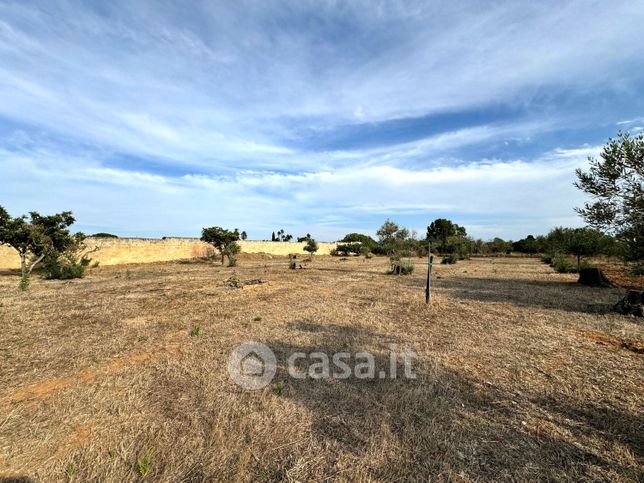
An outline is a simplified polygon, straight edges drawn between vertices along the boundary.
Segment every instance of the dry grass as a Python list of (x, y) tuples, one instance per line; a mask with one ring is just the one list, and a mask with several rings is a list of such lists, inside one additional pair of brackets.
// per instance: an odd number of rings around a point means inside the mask
[[(642, 344), (644, 330), (635, 319), (611, 313), (609, 307), (622, 295), (620, 289), (598, 289), (576, 286), (575, 276), (558, 274), (534, 259), (481, 259), (435, 268), (433, 305), (423, 305), (424, 262), (420, 260), (413, 277), (386, 276), (387, 260), (315, 258), (306, 270), (289, 270), (286, 258), (243, 257), (235, 269), (200, 263), (170, 263), (94, 269), (86, 279), (62, 282), (34, 280), (28, 293), (17, 290), (18, 276), (0, 275), (0, 415), (0, 476), (45, 481), (148, 481), (399, 480), (584, 480), (637, 481), (642, 479), (644, 387)], [(229, 380), (225, 365), (232, 348), (246, 340), (264, 340), (282, 360), (293, 351), (371, 351), (381, 365), (387, 363), (389, 345), (408, 346), (417, 352), (416, 380), (291, 380), (281, 366), (274, 382), (284, 382), (284, 390), (243, 391)], [(223, 284), (235, 272), (243, 280), (260, 278), (269, 282), (235, 290)], [(201, 326), (200, 336), (188, 336), (195, 324)], [(146, 477), (140, 474), (146, 460), (150, 465)]]

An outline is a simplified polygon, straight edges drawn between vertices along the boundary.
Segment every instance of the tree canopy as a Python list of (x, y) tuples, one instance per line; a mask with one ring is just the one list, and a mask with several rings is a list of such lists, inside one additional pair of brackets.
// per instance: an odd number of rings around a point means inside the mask
[(582, 208), (577, 208), (577, 212), (593, 227), (613, 234), (627, 246), (626, 258), (642, 262), (644, 258), (644, 133), (633, 137), (627, 132), (620, 132), (615, 140), (611, 138), (603, 148), (599, 159), (589, 157), (590, 171), (576, 170), (577, 180), (575, 186), (591, 196), (591, 201), (585, 203)]
[(78, 233), (72, 236), (68, 228), (76, 221), (71, 212), (67, 211), (52, 215), (44, 216), (34, 211), (30, 212), (28, 216), (11, 217), (7, 211), (0, 205), (0, 244), (11, 246), (18, 252), (21, 260), (21, 270), (23, 277), (31, 273), (33, 269), (47, 257), (51, 260), (56, 258), (61, 254), (70, 250), (80, 247), (85, 235)]
[(227, 256), (231, 266), (235, 264), (235, 255), (239, 253), (240, 247), (236, 242), (240, 239), (240, 235), (238, 229), (231, 231), (218, 226), (212, 226), (214, 227), (203, 228), (202, 233), (201, 240), (212, 245), (214, 247), (220, 252), (222, 266)]

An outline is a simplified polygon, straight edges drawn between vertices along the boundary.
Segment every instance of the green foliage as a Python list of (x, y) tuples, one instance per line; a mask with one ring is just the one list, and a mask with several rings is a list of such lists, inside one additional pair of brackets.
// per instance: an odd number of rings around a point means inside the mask
[(65, 470), (65, 475), (71, 480), (77, 469), (77, 468), (76, 464), (72, 462), (68, 464)]
[(232, 267), (236, 266), (237, 262), (237, 255), (241, 252), (241, 248), (238, 243), (234, 242), (235, 243), (230, 243), (226, 245), (223, 251), (224, 256), (228, 257), (228, 267)]
[(240, 238), (238, 229), (231, 231), (215, 225), (214, 227), (204, 228), (202, 230), (201, 240), (212, 245), (216, 249), (220, 252), (221, 258), (221, 264), (223, 265), (226, 257), (228, 257), (230, 267), (236, 265), (236, 255), (240, 252), (240, 247), (236, 242)]
[(242, 280), (239, 278), (237, 274), (234, 274), (224, 281), (224, 284), (229, 287), (236, 288), (243, 288), (244, 284)]
[(4, 208), (0, 206), (0, 243), (13, 247), (18, 253), (21, 259), (21, 269), (22, 275), (29, 273), (48, 256), (64, 253), (76, 243), (76, 239), (69, 233), (69, 228), (75, 221), (72, 213), (68, 211), (48, 216), (43, 216), (34, 211), (29, 213), (29, 217), (23, 216), (12, 218)]
[(348, 256), (351, 254), (359, 255), (362, 248), (362, 245), (359, 243), (344, 243), (336, 245), (335, 251), (337, 255)]
[(44, 258), (43, 271), (44, 278), (49, 279), (70, 279), (83, 278), (92, 259), (87, 256), (89, 252), (82, 253), (86, 247), (84, 243), (85, 237), (82, 233), (78, 233), (73, 236), (73, 242), (69, 244), (65, 250), (61, 252), (54, 250), (50, 251)]
[(577, 267), (567, 258), (563, 256), (557, 256), (553, 261), (552, 265), (555, 270), (560, 273), (577, 273)]
[(275, 393), (278, 395), (282, 395), (285, 386), (283, 382), (279, 382), (275, 384)]
[[(339, 242), (341, 242), (350, 246), (354, 246), (358, 244), (362, 247), (367, 247), (368, 250), (371, 251), (377, 246), (377, 242), (370, 236), (358, 233), (349, 233)], [(361, 252), (361, 248), (357, 251)]]
[(139, 475), (143, 477), (147, 475), (149, 472), (152, 462), (150, 457), (149, 456), (145, 456), (142, 458), (137, 459), (137, 468)]
[(261, 316), (257, 316), (255, 317), (254, 317), (253, 321), (257, 322), (262, 321), (262, 317)]
[(247, 233), (246, 231), (242, 231), (240, 235), (241, 240), (247, 240)]
[(625, 248), (623, 255), (626, 260), (644, 261), (644, 132), (633, 137), (627, 132), (620, 132), (615, 140), (610, 138), (600, 154), (601, 159), (589, 158), (590, 169), (586, 173), (580, 169), (575, 170), (578, 180), (574, 185), (591, 196), (592, 200), (576, 210), (586, 221), (589, 225), (615, 235)]
[(306, 242), (311, 239), (312, 239), (312, 236), (308, 232), (305, 236), (297, 238), (297, 242), (301, 243), (302, 242)]
[(412, 274), (415, 268), (414, 264), (408, 260), (402, 260), (398, 257), (394, 256), (390, 258), (391, 269), (389, 273), (399, 275), (408, 275)]
[(29, 274), (25, 274), (21, 276), (21, 279), (19, 283), (19, 289), (23, 291), (27, 290), (30, 284), (30, 279)]
[(277, 236), (273, 231), (272, 237), (272, 241), (283, 242), (288, 242), (292, 240), (293, 236), (290, 234), (286, 234), (284, 229), (280, 229), (279, 231), (278, 229)]
[(195, 337), (200, 335), (201, 330), (200, 325), (195, 325), (191, 328), (190, 332), (190, 336)]
[(540, 252), (540, 248), (536, 238), (533, 235), (529, 235), (525, 238), (512, 243), (512, 250), (516, 252), (528, 254), (535, 254)]
[(95, 238), (111, 238), (115, 239), (119, 237), (118, 236), (113, 234), (102, 232), (98, 232), (100, 233), (96, 233), (89, 236)]
[[(427, 232), (426, 239), (432, 242), (441, 253), (454, 253), (454, 238), (459, 239), (465, 239), (467, 235), (466, 229), (452, 222), (451, 220), (439, 218), (433, 221), (427, 228)], [(450, 239), (452, 240), (450, 244)]]
[(409, 230), (401, 227), (391, 220), (387, 219), (376, 233), (379, 239), (379, 244), (383, 254), (385, 254), (391, 257), (399, 257), (405, 246), (405, 241), (409, 238), (410, 234)]
[(316, 252), (318, 251), (319, 247), (318, 243), (312, 238), (309, 238), (304, 248), (303, 247), (304, 250), (312, 255)]

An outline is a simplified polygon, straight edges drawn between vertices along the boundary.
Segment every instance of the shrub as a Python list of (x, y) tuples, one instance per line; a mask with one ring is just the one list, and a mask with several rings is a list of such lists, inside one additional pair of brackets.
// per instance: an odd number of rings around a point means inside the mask
[(243, 288), (244, 284), (242, 280), (235, 274), (234, 274), (224, 281), (225, 285), (229, 287), (236, 288)]
[(540, 257), (541, 262), (550, 265), (552, 265), (553, 261), (553, 256), (548, 255), (544, 255)]
[(441, 259), (441, 264), (456, 264), (457, 262), (457, 258), (454, 256), (446, 256), (448, 257), (443, 257), (442, 261)]
[(396, 257), (391, 257), (390, 260), (391, 266), (390, 273), (400, 275), (409, 275), (413, 273), (415, 266), (411, 261), (405, 260), (403, 261)]
[(55, 253), (45, 258), (43, 270), (44, 278), (49, 279), (55, 279), (64, 280), (84, 277), (87, 269), (91, 261), (91, 259), (84, 256), (77, 258), (72, 254), (62, 255), (62, 256)]
[(340, 255), (339, 251), (335, 248), (333, 249), (331, 249), (329, 253), (330, 255), (335, 257), (340, 256)]
[(230, 243), (224, 247), (223, 253), (228, 259), (228, 267), (232, 267), (236, 266), (237, 262), (237, 256), (241, 249), (239, 244), (235, 243)]
[(28, 288), (30, 283), (29, 274), (25, 274), (21, 276), (21, 279), (19, 285), (19, 289), (25, 292)]
[(577, 269), (573, 263), (565, 257), (559, 256), (554, 260), (552, 265), (555, 270), (559, 273), (577, 273)]

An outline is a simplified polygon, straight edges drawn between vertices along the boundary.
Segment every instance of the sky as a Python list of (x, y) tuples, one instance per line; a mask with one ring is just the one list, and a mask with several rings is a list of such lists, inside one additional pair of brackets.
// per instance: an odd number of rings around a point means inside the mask
[(516, 239), (546, 232), (555, 225), (583, 226), (573, 209), (587, 198), (573, 186), (575, 168), (583, 167), (619, 129), (636, 133), (644, 130), (644, 2), (630, 0), (596, 1), (315, 1), (61, 1), (0, 0), (0, 204), (16, 216), (34, 210), (47, 214), (70, 209), (76, 215), (78, 230), (139, 237), (199, 236), (202, 227), (215, 225), (247, 231), (250, 239), (265, 239), (281, 228), (297, 237), (309, 232), (318, 240), (332, 241), (354, 231), (372, 234), (387, 217), (422, 234), (432, 220), (446, 217), (466, 227), (472, 237)]

